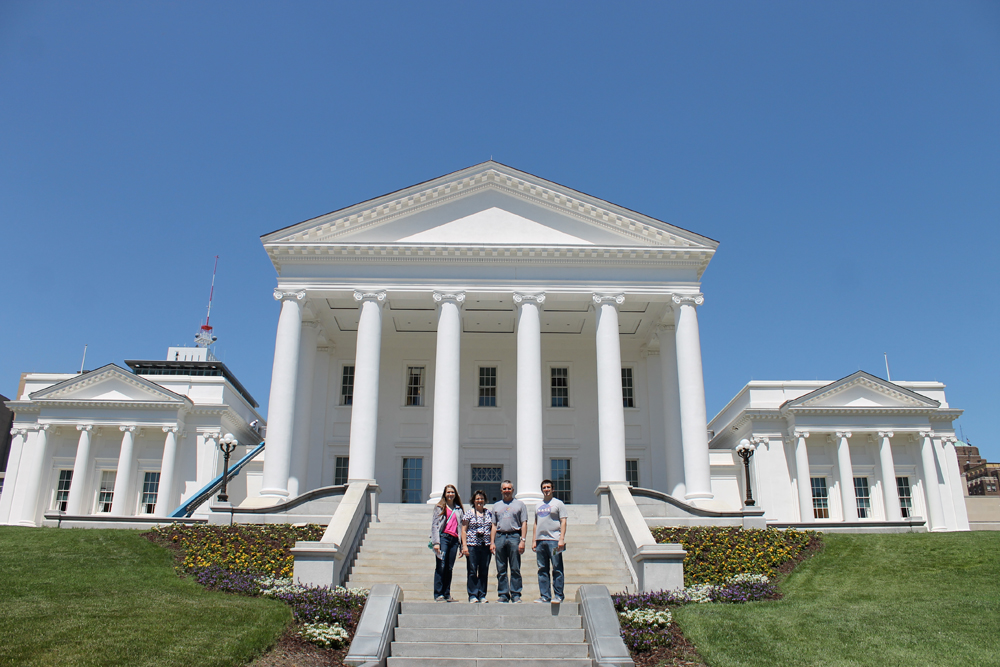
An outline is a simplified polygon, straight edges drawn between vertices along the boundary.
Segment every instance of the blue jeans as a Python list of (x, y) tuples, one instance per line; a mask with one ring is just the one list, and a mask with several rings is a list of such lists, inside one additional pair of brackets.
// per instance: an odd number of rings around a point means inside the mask
[[(564, 597), (564, 569), (562, 552), (557, 551), (558, 542), (554, 540), (538, 540), (536, 547), (536, 557), (538, 568), (538, 582), (541, 599), (551, 602), (552, 596), (561, 601)], [(552, 572), (552, 583), (550, 595), (550, 564)]]
[[(513, 602), (520, 599), (522, 590), (522, 580), (520, 568), (521, 564), (521, 555), (518, 550), (520, 542), (520, 533), (503, 534), (497, 533), (495, 537), (495, 550), (498, 581), (498, 597), (501, 602)], [(510, 574), (508, 587), (508, 567)]]
[(469, 599), (476, 599), (485, 600), (487, 595), (489, 567), (492, 556), (488, 545), (468, 546), (467, 567), (467, 587)]
[(435, 600), (439, 597), (451, 598), (450, 591), (454, 564), (458, 553), (459, 539), (448, 534), (442, 532), (440, 536), (440, 555), (436, 554), (434, 585), (434, 594)]

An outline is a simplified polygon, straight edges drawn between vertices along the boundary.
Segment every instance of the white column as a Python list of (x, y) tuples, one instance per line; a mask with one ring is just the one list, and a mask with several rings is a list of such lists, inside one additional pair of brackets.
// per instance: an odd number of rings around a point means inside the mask
[(625, 483), (625, 434), (618, 308), (625, 298), (623, 294), (608, 296), (593, 293), (593, 299), (597, 320), (596, 337), (599, 454), (600, 472), (600, 484)]
[(660, 325), (657, 333), (660, 343), (660, 353), (663, 395), (663, 415), (665, 430), (667, 493), (676, 498), (684, 498), (686, 494), (683, 448), (683, 436), (681, 427), (677, 364), (676, 330), (674, 325)]
[(958, 440), (955, 436), (942, 437), (942, 445), (944, 449), (942, 463), (943, 471), (952, 482), (949, 486), (952, 496), (952, 502), (955, 512), (955, 525), (949, 527), (953, 530), (964, 531), (969, 530), (968, 516), (964, 498), (966, 492), (965, 481), (960, 472), (955, 448)]
[(940, 491), (932, 439), (934, 434), (930, 431), (923, 431), (919, 434), (922, 439), (921, 456), (923, 475), (923, 483), (928, 513), (928, 531), (938, 531), (946, 529), (940, 495)]
[(891, 431), (879, 431), (878, 435), (880, 442), (879, 454), (885, 509), (885, 517), (887, 521), (902, 521), (895, 471), (894, 461), (891, 449), (891, 439), (895, 433)]
[(134, 450), (134, 435), (136, 427), (132, 425), (123, 425), (119, 428), (123, 433), (113, 495), (111, 514), (115, 516), (123, 516), (127, 514), (132, 502), (131, 480), (135, 461)]
[(379, 380), (382, 326), (381, 309), (386, 297), (386, 292), (363, 293), (356, 291), (353, 298), (361, 304), (357, 340), (354, 387), (350, 439), (348, 481), (375, 481), (375, 460), (377, 436)]
[(461, 340), (462, 324), (460, 307), (465, 298), (465, 293), (454, 293), (448, 294), (433, 292), (433, 298), (438, 304), (438, 322), (436, 342), (435, 373), (435, 392), (433, 413), (432, 478), (428, 503), (436, 503), (440, 500), (442, 491), (447, 484), (458, 486), (459, 460), (459, 424)]
[(39, 499), (44, 481), (48, 479), (48, 471), (50, 467), (50, 452), (48, 434), (50, 427), (47, 423), (36, 427), (38, 429), (35, 442), (33, 463), (31, 471), (25, 480), (25, 492), (23, 498), (22, 513), (20, 525), (27, 526), (36, 526), (36, 518), (39, 513)]
[(318, 322), (306, 321), (301, 326), (299, 365), (297, 381), (295, 415), (291, 447), (288, 489), (289, 497), (294, 498), (308, 490), (307, 485), (308, 462), (309, 450), (312, 444), (311, 421), (313, 384), (315, 372), (319, 327)]
[(306, 291), (286, 292), (275, 290), (274, 299), (282, 302), (277, 330), (269, 401), (267, 434), (261, 496), (272, 496), (280, 499), (288, 497), (288, 490), (295, 412), (297, 382), (301, 337), (302, 303)]
[(837, 451), (837, 456), (843, 517), (843, 521), (848, 522), (856, 521), (858, 519), (853, 479), (853, 468), (850, 454), (849, 439), (853, 434), (848, 431), (839, 431), (834, 434), (838, 440)]
[(85, 500), (89, 487), (89, 476), (92, 465), (91, 444), (92, 424), (79, 424), (76, 428), (80, 432), (74, 465), (67, 507), (67, 514), (77, 516), (85, 513)]
[(676, 332), (676, 349), (679, 398), (686, 491), (685, 498), (689, 500), (712, 499), (710, 462), (709, 461), (704, 384), (696, 306), (701, 305), (704, 301), (703, 295), (673, 295)]
[(540, 339), (540, 310), (545, 298), (544, 294), (530, 294), (514, 293), (513, 299), (518, 308), (517, 335), (517, 397), (516, 420), (517, 454), (517, 498), (532, 504), (538, 504), (541, 500), (540, 483), (544, 479), (543, 436), (543, 405)]
[(159, 517), (166, 516), (175, 509), (179, 499), (173, 494), (177, 456), (177, 435), (179, 431), (179, 426), (163, 426), (162, 429), (165, 434), (165, 439), (160, 471), (160, 480), (158, 490), (157, 501), (154, 514)]
[(12, 436), (8, 459), (3, 491), (0, 495), (0, 524), (15, 524), (18, 520), (20, 515), (14, 505), (13, 500), (18, 489), (18, 481), (20, 478), (22, 486), (27, 473), (27, 465), (25, 475), (19, 475), (22, 460), (27, 461), (25, 453), (28, 429), (21, 427), (13, 427), (10, 432)]
[(814, 521), (810, 468), (806, 439), (811, 435), (806, 431), (794, 431), (794, 436), (796, 440), (795, 451), (796, 474), (800, 513), (800, 522), (806, 523)]

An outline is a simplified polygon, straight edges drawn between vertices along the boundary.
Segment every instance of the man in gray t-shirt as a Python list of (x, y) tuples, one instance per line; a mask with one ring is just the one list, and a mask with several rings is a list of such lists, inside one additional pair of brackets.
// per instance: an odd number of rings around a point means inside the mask
[[(520, 569), (521, 555), (524, 551), (526, 543), (527, 517), (527, 508), (523, 502), (514, 498), (514, 488), (511, 480), (504, 480), (501, 484), (502, 499), (492, 507), (493, 525), (491, 533), (491, 550), (496, 557), (498, 584), (498, 598), (500, 602), (520, 603), (522, 591), (522, 579)], [(510, 573), (508, 586), (508, 568)]]
[[(560, 604), (564, 597), (564, 577), (563, 554), (565, 547), (567, 520), (567, 509), (564, 503), (553, 496), (553, 482), (547, 479), (542, 481), (541, 486), (543, 497), (542, 503), (537, 506), (535, 512), (535, 524), (532, 550), (536, 552), (540, 598), (535, 602)], [(550, 565), (551, 567), (551, 593), (550, 590)]]

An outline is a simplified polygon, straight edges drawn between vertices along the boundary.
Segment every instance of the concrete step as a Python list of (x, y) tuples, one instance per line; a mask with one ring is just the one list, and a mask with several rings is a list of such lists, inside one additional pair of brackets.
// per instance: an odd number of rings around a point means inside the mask
[(511, 614), (491, 615), (406, 614), (399, 615), (399, 629), (419, 629), (422, 633), (424, 628), (487, 629), (507, 628), (512, 629), (582, 629), (582, 622), (579, 616), (570, 614), (554, 616), (550, 615), (544, 616), (522, 615), (517, 613), (526, 603), (518, 605), (499, 605), (511, 608)]
[[(584, 632), (582, 628), (571, 629), (561, 628), (513, 628), (507, 627), (499, 628), (495, 627), (465, 628), (443, 628), (437, 627), (399, 628), (395, 629), (395, 641), (407, 643), (424, 642), (428, 641), (454, 643), (470, 642), (487, 643), (579, 643), (584, 641)], [(491, 621), (504, 617), (479, 616), (475, 618)], [(452, 618), (444, 615), (439, 618)]]
[(401, 614), (429, 615), (459, 615), (468, 617), (473, 615), (490, 616), (503, 616), (516, 615), (522, 617), (561, 616), (565, 617), (574, 616), (579, 617), (579, 611), (577, 602), (565, 602), (560, 605), (531, 604), (523, 603), (519, 605), (499, 604), (446, 603), (406, 601), (405, 596), (401, 608)]
[(589, 646), (583, 643), (493, 643), (407, 642), (393, 641), (390, 648), (390, 654), (394, 657), (425, 657), (444, 658), (448, 657), (481, 658), (587, 658), (589, 654)]
[(434, 666), (443, 667), (591, 667), (592, 661), (588, 658), (577, 658), (573, 659), (559, 658), (453, 658), (427, 657), (389, 657), (387, 663), (389, 667), (430, 667)]

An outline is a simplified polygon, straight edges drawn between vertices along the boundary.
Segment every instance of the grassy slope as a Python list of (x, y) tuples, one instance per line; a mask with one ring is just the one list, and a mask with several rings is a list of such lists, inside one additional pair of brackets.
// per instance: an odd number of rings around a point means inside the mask
[(733, 605), (689, 605), (677, 611), (674, 618), (712, 667), (746, 666), (851, 665), (905, 666), (926, 665), (1000, 665), (1000, 533), (978, 532), (974, 533), (876, 535), (825, 535), (826, 550), (800, 565), (782, 586), (785, 597), (782, 601)]
[(0, 665), (243, 665), (274, 642), (290, 620), (290, 610), (278, 601), (234, 596), (206, 591), (190, 579), (179, 579), (174, 571), (171, 553), (129, 530), (71, 530), (0, 527)]

